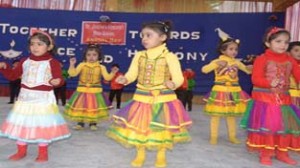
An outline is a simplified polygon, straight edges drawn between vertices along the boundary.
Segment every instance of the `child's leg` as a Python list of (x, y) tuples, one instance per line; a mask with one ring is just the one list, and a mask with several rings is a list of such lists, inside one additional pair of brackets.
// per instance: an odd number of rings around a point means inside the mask
[(278, 136), (279, 142), (279, 143), (278, 147), (276, 151), (276, 158), (281, 161), (291, 165), (296, 165), (297, 163), (296, 161), (289, 157), (288, 153), (288, 149), (286, 148), (288, 148), (291, 141), (291, 136), (293, 135), (280, 135)]
[(241, 143), (236, 137), (236, 124), (235, 117), (229, 117), (225, 118), (227, 119), (227, 125), (228, 129), (229, 139), (230, 142), (235, 144), (239, 144)]
[(220, 117), (214, 116), (211, 117), (210, 127), (211, 131), (210, 129), (211, 132), (210, 137), (210, 144), (214, 145), (217, 144), (218, 140), (218, 129), (219, 125)]
[(19, 141), (17, 141), (17, 149), (18, 147), (17, 153), (14, 153), (16, 154), (10, 156), (9, 159), (12, 160), (16, 161), (21, 159), (25, 157), (27, 153), (27, 143)]
[(116, 92), (115, 90), (110, 90), (109, 96), (109, 100), (112, 105), (113, 101), (113, 100), (115, 96)]
[(62, 105), (65, 106), (66, 102), (66, 84), (64, 84), (61, 88), (60, 93)]
[(262, 149), (260, 152), (260, 163), (264, 165), (272, 165), (272, 161), (271, 159), (273, 151), (269, 149)]
[(135, 158), (131, 163), (132, 166), (135, 167), (142, 167), (142, 166), (144, 163), (146, 155), (145, 147), (136, 147), (137, 153)]
[(36, 162), (44, 162), (48, 161), (48, 144), (46, 143), (40, 143), (38, 147), (38, 155), (36, 159)]
[(121, 101), (122, 89), (118, 89), (120, 90), (117, 90), (116, 96), (117, 104), (117, 109), (120, 109)]
[(166, 162), (166, 148), (160, 148), (157, 153), (155, 165), (157, 167), (166, 167), (167, 163)]
[(97, 124), (98, 123), (90, 123), (89, 125), (91, 130), (94, 131), (96, 131), (98, 129)]
[(192, 104), (193, 92), (189, 90), (188, 92), (187, 90), (188, 95), (187, 96), (187, 101), (188, 111), (192, 111)]

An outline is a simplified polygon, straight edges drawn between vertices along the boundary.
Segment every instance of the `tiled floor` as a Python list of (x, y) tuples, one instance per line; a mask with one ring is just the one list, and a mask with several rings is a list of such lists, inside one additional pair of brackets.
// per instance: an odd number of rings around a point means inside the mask
[[(23, 160), (17, 161), (11, 161), (7, 160), (8, 156), (15, 152), (15, 142), (4, 138), (0, 139), (0, 168), (130, 168), (130, 162), (134, 157), (135, 151), (132, 149), (125, 149), (120, 145), (105, 136), (105, 132), (110, 124), (109, 122), (99, 124), (99, 130), (93, 132), (88, 129), (81, 131), (76, 131), (72, 130), (72, 136), (70, 139), (54, 143), (49, 148), (49, 161), (46, 163), (35, 163), (34, 160), (37, 154), (37, 145), (30, 145), (27, 156)], [(250, 154), (247, 152), (244, 144), (234, 145), (227, 141), (227, 131), (225, 123), (223, 119), (220, 125), (219, 143), (213, 146), (208, 143), (209, 137), (209, 118), (201, 112), (202, 106), (198, 105), (194, 105), (193, 110), (190, 114), (193, 120), (193, 126), (190, 131), (192, 138), (192, 142), (185, 144), (176, 145), (173, 150), (167, 153), (168, 167), (171, 168), (250, 168), (269, 167), (259, 165), (257, 154)], [(2, 122), (13, 105), (7, 104), (8, 97), (0, 97), (0, 121)], [(145, 168), (154, 168), (155, 156), (156, 152), (148, 152), (146, 161), (144, 165)], [(291, 167), (274, 159), (272, 168), (280, 168)], [(238, 128), (238, 137), (244, 142), (246, 135), (244, 131)], [(300, 161), (300, 154), (292, 152), (289, 154), (295, 159)], [(73, 124), (70, 122), (70, 129)], [(64, 107), (60, 107), (62, 112)], [(114, 113), (113, 109), (110, 113)], [(300, 165), (293, 167), (299, 167)]]

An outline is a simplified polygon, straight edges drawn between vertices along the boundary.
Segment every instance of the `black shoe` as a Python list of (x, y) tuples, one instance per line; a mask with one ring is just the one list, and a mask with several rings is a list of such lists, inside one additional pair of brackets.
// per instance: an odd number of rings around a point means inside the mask
[(15, 102), (9, 102), (6, 104), (13, 104)]

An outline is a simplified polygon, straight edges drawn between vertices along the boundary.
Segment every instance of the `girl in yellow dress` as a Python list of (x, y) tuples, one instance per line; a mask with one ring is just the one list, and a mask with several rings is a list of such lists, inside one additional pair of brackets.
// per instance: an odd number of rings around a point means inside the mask
[(65, 108), (65, 116), (72, 121), (78, 122), (74, 129), (77, 130), (82, 130), (85, 123), (89, 123), (90, 129), (94, 131), (98, 129), (96, 125), (100, 120), (108, 119), (109, 115), (108, 111), (110, 103), (102, 91), (101, 80), (101, 76), (107, 81), (111, 80), (114, 76), (118, 69), (114, 69), (109, 75), (104, 65), (100, 65), (101, 55), (101, 51), (98, 45), (89, 45), (84, 54), (84, 60), (75, 68), (76, 61), (75, 57), (70, 59), (70, 66), (68, 72), (71, 78), (79, 75), (79, 82), (78, 86), (76, 90), (71, 97)]
[(211, 116), (210, 129), (210, 143), (214, 145), (218, 143), (218, 129), (219, 125), (220, 117), (226, 117), (229, 137), (229, 141), (235, 144), (239, 144), (240, 142), (236, 137), (236, 124), (235, 117), (243, 115), (246, 109), (247, 101), (249, 100), (249, 96), (242, 90), (238, 82), (239, 81), (238, 74), (238, 70), (241, 70), (250, 75), (251, 71), (245, 65), (235, 58), (238, 54), (239, 40), (225, 37), (221, 37), (221, 41), (218, 50), (221, 55), (216, 59), (212, 61), (208, 64), (202, 67), (202, 73), (208, 73), (214, 70), (215, 77), (215, 81), (212, 90), (205, 99), (206, 103), (204, 109), (204, 113)]
[[(296, 105), (299, 109), (300, 107), (300, 91), (297, 85), (297, 83), (294, 77), (291, 74), (290, 81), (290, 87), (289, 92), (291, 96), (292, 104)], [(288, 52), (296, 61), (299, 68), (300, 68), (300, 41), (290, 42), (288, 49)]]
[(137, 53), (133, 59), (129, 68), (125, 76), (118, 77), (117, 81), (122, 84), (128, 84), (137, 80), (137, 88), (131, 101), (130, 101), (113, 116), (114, 123), (107, 132), (108, 136), (126, 147), (135, 147), (137, 150), (137, 154), (131, 165), (135, 167), (141, 167), (145, 161), (146, 153), (146, 149), (153, 150), (157, 150), (157, 155), (155, 165), (157, 167), (165, 167), (167, 163), (165, 155), (167, 149), (172, 149), (174, 144), (180, 142), (186, 142), (191, 140), (187, 128), (192, 122), (180, 101), (178, 100), (174, 91), (177, 88), (183, 83), (183, 77), (179, 61), (176, 55), (170, 52), (166, 46), (166, 42), (170, 32), (170, 24), (167, 22), (151, 22), (143, 25), (141, 34), (142, 36), (142, 44), (147, 49)]

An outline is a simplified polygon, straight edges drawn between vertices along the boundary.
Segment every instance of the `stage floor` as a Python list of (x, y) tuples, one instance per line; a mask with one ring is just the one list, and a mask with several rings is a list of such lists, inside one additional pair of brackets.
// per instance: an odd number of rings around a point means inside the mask
[[(76, 131), (71, 129), (72, 138), (54, 143), (49, 146), (49, 161), (45, 163), (39, 163), (33, 162), (37, 155), (37, 145), (30, 145), (28, 151), (26, 158), (19, 161), (11, 161), (7, 159), (9, 155), (13, 154), (16, 149), (15, 141), (10, 140), (3, 138), (0, 139), (0, 168), (130, 168), (130, 162), (134, 157), (135, 153), (135, 149), (127, 149), (118, 144), (104, 135), (110, 123), (107, 122), (99, 124), (99, 130), (95, 131), (91, 131), (87, 128), (83, 131)], [(244, 143), (237, 145), (229, 143), (227, 139), (227, 131), (226, 124), (223, 119), (220, 124), (219, 132), (219, 143), (213, 146), (209, 144), (209, 117), (202, 114), (202, 105), (194, 105), (193, 109), (190, 113), (193, 123), (190, 133), (192, 137), (192, 142), (185, 144), (181, 144), (175, 145), (173, 151), (167, 151), (168, 168), (249, 168), (270, 167), (272, 166), (260, 166), (258, 159), (258, 155), (248, 153)], [(2, 122), (13, 105), (7, 103), (9, 97), (0, 97), (0, 122)], [(143, 168), (154, 168), (155, 156), (156, 152), (147, 152), (147, 158)], [(285, 168), (292, 167), (274, 159), (272, 168)], [(238, 128), (238, 138), (244, 142), (246, 135), (244, 130)], [(300, 154), (294, 152), (290, 152), (290, 156), (296, 160), (300, 161)], [(70, 129), (74, 123), (69, 123)], [(112, 115), (116, 110), (111, 110)], [(60, 106), (62, 112), (64, 107)]]

